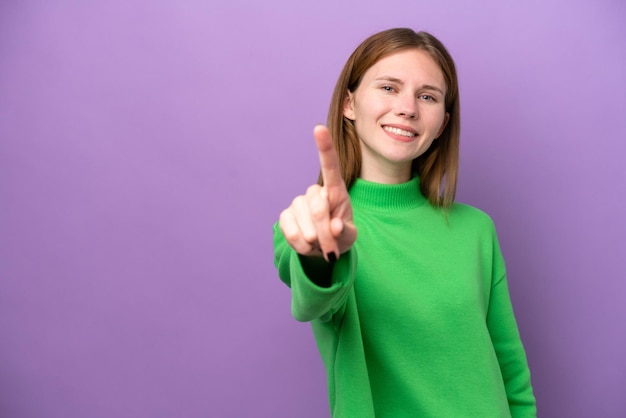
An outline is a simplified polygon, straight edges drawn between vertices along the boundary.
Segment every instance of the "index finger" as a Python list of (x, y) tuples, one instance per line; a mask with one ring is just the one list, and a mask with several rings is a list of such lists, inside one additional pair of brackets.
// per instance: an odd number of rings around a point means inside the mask
[(319, 154), (321, 171), (324, 185), (326, 188), (333, 187), (345, 187), (345, 184), (343, 180), (338, 156), (334, 147), (330, 133), (327, 127), (323, 125), (317, 125), (314, 129), (314, 135)]

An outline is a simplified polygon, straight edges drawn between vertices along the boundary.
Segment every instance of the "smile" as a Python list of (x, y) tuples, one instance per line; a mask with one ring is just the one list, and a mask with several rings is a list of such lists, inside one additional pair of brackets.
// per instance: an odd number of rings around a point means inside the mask
[(416, 136), (418, 135), (414, 132), (403, 130), (395, 127), (387, 126), (383, 126), (384, 130), (395, 135), (398, 135), (407, 137), (411, 138)]

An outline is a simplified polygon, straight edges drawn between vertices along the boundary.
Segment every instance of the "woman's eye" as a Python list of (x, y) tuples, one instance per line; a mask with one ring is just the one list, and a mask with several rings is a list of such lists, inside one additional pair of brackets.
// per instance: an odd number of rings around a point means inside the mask
[(385, 91), (389, 92), (393, 92), (394, 90), (394, 88), (390, 86), (382, 86), (382, 89)]
[(436, 100), (433, 96), (429, 95), (421, 95), (420, 98), (427, 101), (436, 101)]

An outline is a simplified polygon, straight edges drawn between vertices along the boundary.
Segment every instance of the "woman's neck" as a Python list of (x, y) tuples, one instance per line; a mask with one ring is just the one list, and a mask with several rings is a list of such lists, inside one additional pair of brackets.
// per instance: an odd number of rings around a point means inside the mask
[(411, 178), (411, 170), (412, 166), (411, 161), (402, 165), (396, 164), (389, 166), (373, 167), (370, 165), (363, 165), (359, 177), (366, 181), (384, 184), (398, 184), (408, 182)]

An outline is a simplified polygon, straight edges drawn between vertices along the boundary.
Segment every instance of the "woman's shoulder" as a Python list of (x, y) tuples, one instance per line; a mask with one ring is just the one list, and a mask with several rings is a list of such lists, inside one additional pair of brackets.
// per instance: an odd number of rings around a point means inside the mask
[(484, 211), (471, 205), (455, 202), (449, 210), (448, 215), (449, 221), (452, 223), (460, 223), (474, 225), (477, 227), (493, 230), (495, 229), (494, 223), (491, 216)]

